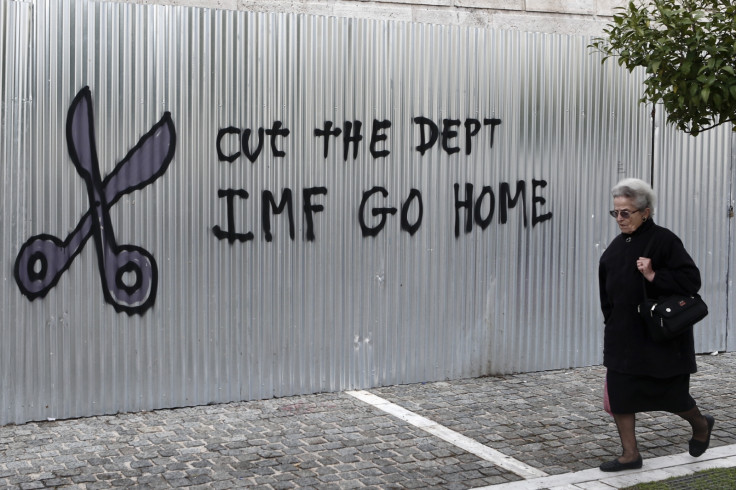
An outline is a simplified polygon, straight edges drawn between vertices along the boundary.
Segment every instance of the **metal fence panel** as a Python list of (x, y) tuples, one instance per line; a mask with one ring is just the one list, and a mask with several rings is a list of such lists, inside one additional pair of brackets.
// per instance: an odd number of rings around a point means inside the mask
[[(621, 176), (648, 175), (650, 126), (647, 108), (638, 104), (642, 73), (631, 75), (589, 53), (586, 38), (396, 22), (68, 0), (2, 3), (3, 22), (32, 32), (20, 37), (5, 29), (3, 58), (14, 70), (3, 73), (3, 125), (19, 131), (3, 131), (2, 296), (0, 423), (140, 410), (595, 364), (601, 360), (602, 322), (597, 301), (597, 260), (617, 231), (609, 216), (609, 189)], [(24, 244), (41, 235), (88, 237), (54, 286), (34, 300), (18, 286), (45, 273), (38, 255), (19, 273), (14, 268)], [(89, 113), (101, 178), (86, 181), (70, 151), (69, 138), (83, 143)], [(126, 303), (113, 299), (141, 291), (147, 262), (117, 263), (125, 244), (154, 257), (157, 288), (142, 301)], [(161, 149), (175, 147), (173, 157), (163, 173), (150, 175), (130, 161), (163, 162)], [(7, 81), (27, 70), (27, 96)], [(34, 44), (26, 58), (8, 46)]]
[(656, 219), (658, 223), (671, 229), (678, 234), (700, 269), (703, 282), (701, 294), (708, 305), (709, 315), (695, 327), (696, 349), (700, 353), (733, 349), (727, 342), (729, 326), (733, 330), (733, 323), (729, 317), (729, 305), (734, 304), (728, 266), (733, 244), (733, 183), (734, 134), (730, 123), (702, 133), (696, 137), (686, 135), (665, 122), (665, 113), (658, 109), (655, 136), (655, 157), (654, 186), (659, 195)]
[(0, 255), (3, 260), (0, 312), (0, 424), (19, 419), (23, 421), (33, 416), (29, 399), (22, 400), (28, 390), (33, 390), (37, 386), (40, 373), (32, 358), (36, 347), (30, 331), (25, 328), (25, 319), (18, 310), (24, 299), (12, 290), (12, 258), (15, 253), (18, 238), (26, 226), (22, 205), (28, 185), (27, 164), (32, 158), (30, 115), (33, 105), (31, 85), (33, 74), (33, 65), (27, 61), (33, 58), (33, 4), (17, 2), (1, 2), (0, 7), (0, 68), (0, 167), (3, 189), (0, 195), (0, 228), (3, 239), (0, 243)]

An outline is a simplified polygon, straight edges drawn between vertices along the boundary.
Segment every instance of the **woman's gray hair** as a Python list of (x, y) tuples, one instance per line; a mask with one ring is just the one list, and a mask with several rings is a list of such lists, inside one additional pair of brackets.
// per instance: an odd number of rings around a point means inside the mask
[(637, 209), (642, 210), (646, 208), (650, 208), (650, 216), (653, 216), (656, 202), (656, 195), (651, 186), (642, 180), (633, 178), (622, 179), (611, 191), (613, 198), (620, 197), (631, 198)]

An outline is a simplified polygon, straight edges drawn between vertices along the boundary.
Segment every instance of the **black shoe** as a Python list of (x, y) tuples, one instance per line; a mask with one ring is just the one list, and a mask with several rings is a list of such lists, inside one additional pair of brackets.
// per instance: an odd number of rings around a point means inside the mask
[(705, 442), (698, 441), (691, 438), (689, 442), (689, 454), (694, 457), (699, 457), (708, 449), (712, 430), (715, 420), (711, 415), (705, 415), (704, 418), (706, 419), (708, 426), (708, 433), (707, 438)]
[(626, 470), (638, 469), (642, 468), (643, 462), (642, 458), (640, 455), (636, 460), (627, 463), (623, 463), (619, 462), (618, 458), (604, 463), (600, 465), (599, 469), (604, 472), (616, 472)]

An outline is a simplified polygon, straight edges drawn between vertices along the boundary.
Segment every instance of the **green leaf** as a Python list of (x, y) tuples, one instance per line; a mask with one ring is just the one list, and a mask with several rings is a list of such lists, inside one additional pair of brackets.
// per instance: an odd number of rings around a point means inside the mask
[(627, 6), (616, 10), (611, 23), (603, 31), (606, 37), (593, 40), (592, 46), (603, 55), (603, 63), (611, 56), (630, 71), (642, 66), (647, 72), (641, 100), (646, 103), (661, 101), (668, 115), (668, 122), (694, 135), (733, 117), (736, 113), (736, 3), (732, 0), (630, 0)]

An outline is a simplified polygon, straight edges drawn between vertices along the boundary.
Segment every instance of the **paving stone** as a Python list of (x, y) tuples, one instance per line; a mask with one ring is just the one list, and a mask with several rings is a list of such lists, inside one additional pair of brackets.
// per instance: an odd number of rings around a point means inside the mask
[[(0, 427), (0, 488), (44, 488), (52, 484), (101, 488), (122, 487), (155, 488), (241, 488), (252, 485), (267, 488), (416, 488), (427, 487), (464, 489), (518, 481), (522, 478), (341, 392), (191, 408)], [(377, 388), (369, 391), (446, 427), (552, 475), (593, 468), (621, 451), (613, 420), (601, 409), (603, 367), (587, 368)], [(736, 354), (697, 357), (701, 370), (691, 378), (692, 392), (702, 409), (715, 413), (717, 424), (711, 440), (712, 447), (736, 443), (736, 403), (727, 373), (736, 371)], [(669, 413), (642, 414), (637, 420), (637, 433), (644, 458), (677, 454), (686, 449), (690, 426)]]
[(97, 479), (95, 476), (87, 474), (83, 475), (81, 475), (73, 477), (72, 478), (72, 482), (76, 484), (82, 484), (95, 482)]
[(42, 482), (38, 481), (34, 482), (22, 483), (19, 487), (23, 490), (30, 490), (42, 488), (46, 488), (46, 484)]

